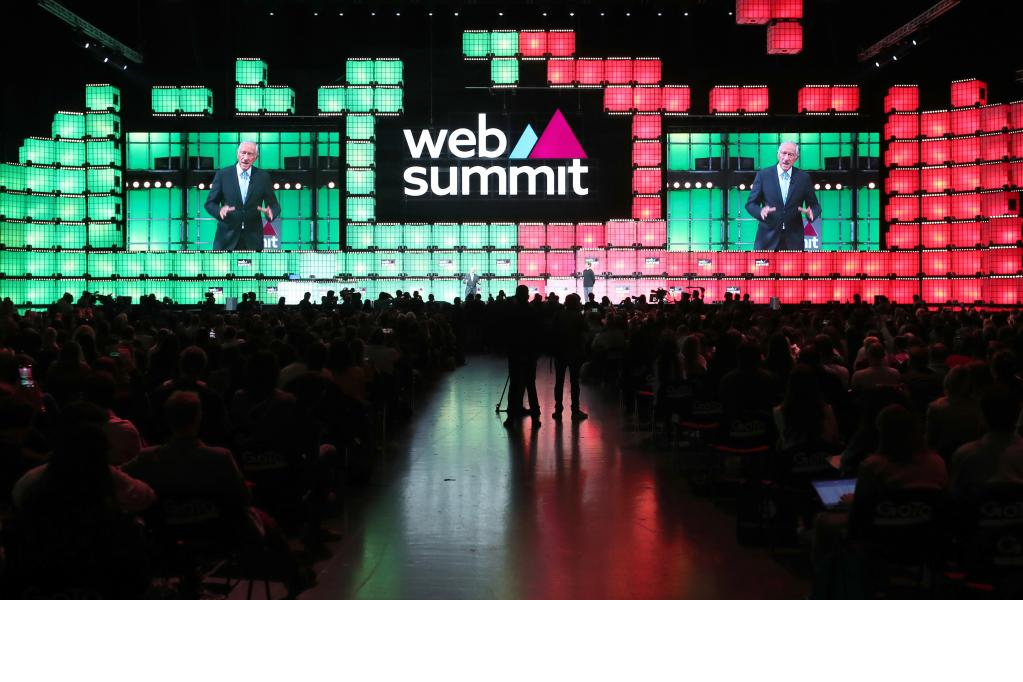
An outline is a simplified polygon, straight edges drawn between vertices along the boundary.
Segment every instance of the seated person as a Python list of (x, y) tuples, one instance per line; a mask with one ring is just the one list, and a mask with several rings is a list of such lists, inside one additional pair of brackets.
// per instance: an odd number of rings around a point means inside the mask
[(987, 485), (994, 483), (1006, 483), (1023, 484), (1023, 439), (1014, 432), (1020, 415), (1021, 401), (1008, 387), (996, 385), (987, 389), (981, 397), (981, 409), (987, 429), (986, 433), (978, 439), (964, 444), (955, 451), (949, 465), (953, 493), (957, 498), (975, 499)]

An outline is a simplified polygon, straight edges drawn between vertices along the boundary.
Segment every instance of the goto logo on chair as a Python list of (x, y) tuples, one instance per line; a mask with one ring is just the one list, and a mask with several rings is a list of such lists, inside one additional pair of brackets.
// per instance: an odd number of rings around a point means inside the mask
[[(585, 196), (589, 193), (584, 177), (590, 170), (584, 162), (587, 156), (560, 110), (556, 110), (540, 136), (528, 124), (505, 160), (499, 161), (508, 148), (508, 137), (501, 129), (488, 127), (486, 113), (479, 113), (476, 131), (469, 128), (431, 130), (423, 128), (416, 137), (411, 129), (402, 129), (411, 158), (441, 160), (445, 150), (455, 163), (446, 167), (439, 164), (408, 166), (404, 171), (404, 194), (411, 197), (434, 196), (467, 196), (477, 194), (483, 196)], [(475, 159), (486, 161), (488, 165), (461, 165), (460, 160)]]

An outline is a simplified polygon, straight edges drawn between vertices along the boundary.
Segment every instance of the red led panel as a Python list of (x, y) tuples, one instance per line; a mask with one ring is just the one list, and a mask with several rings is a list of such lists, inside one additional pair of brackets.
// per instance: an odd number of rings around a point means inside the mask
[(805, 255), (803, 259), (804, 272), (809, 275), (814, 276), (827, 276), (836, 271), (833, 264), (833, 252), (821, 251), (823, 252), (815, 252), (810, 255)]
[(556, 85), (571, 85), (576, 79), (576, 60), (572, 59), (559, 58), (547, 60), (547, 78), (549, 84)]
[(604, 107), (605, 111), (614, 112), (629, 112), (633, 110), (633, 103), (634, 97), (632, 88), (628, 86), (613, 86), (604, 88)]
[(832, 300), (843, 302), (851, 302), (856, 294), (862, 295), (862, 282), (859, 280), (833, 280), (833, 289)]
[(920, 135), (931, 138), (943, 136), (951, 132), (951, 127), (950, 112), (946, 111), (934, 111), (930, 112), (925, 112), (920, 115)]
[(655, 168), (640, 168), (634, 169), (633, 173), (632, 192), (638, 194), (655, 194), (662, 190), (662, 173), (660, 167)]
[(984, 243), (999, 244), (1013, 244), (1023, 238), (1023, 219), (1017, 216), (996, 216), (983, 225), (980, 242)]
[(799, 88), (797, 96), (797, 110), (801, 112), (828, 112), (832, 105), (832, 95), (830, 86), (810, 85)]
[(932, 193), (943, 192), (951, 188), (951, 178), (952, 170), (944, 166), (936, 166), (922, 169), (920, 176), (920, 187), (923, 191)]
[(905, 112), (912, 111), (917, 111), (919, 108), (919, 90), (917, 86), (901, 85), (897, 85), (889, 88), (888, 93), (884, 99), (884, 109), (886, 113), (897, 111)]
[(833, 268), (840, 276), (853, 276), (859, 274), (862, 269), (860, 254), (856, 252), (833, 252)]
[(953, 296), (955, 300), (966, 302), (974, 302), (982, 299), (982, 284), (981, 280), (973, 278), (961, 278), (952, 280), (953, 292)]
[(973, 217), (977, 215), (990, 216), (999, 216), (1019, 213), (1019, 192), (994, 192), (971, 196), (981, 199), (979, 209), (974, 214), (963, 217)]
[(891, 142), (888, 147), (885, 153), (885, 164), (890, 167), (893, 166), (911, 166), (916, 165), (920, 162), (919, 145), (915, 142)]
[(981, 281), (982, 299), (994, 304), (1015, 305), (1023, 303), (1023, 278), (990, 278)]
[(634, 166), (639, 166), (652, 167), (661, 165), (661, 146), (660, 142), (653, 142), (637, 141), (633, 143), (632, 156), (632, 162)]
[(552, 251), (547, 254), (546, 264), (548, 274), (553, 277), (565, 277), (572, 276), (575, 271), (575, 264), (576, 259), (574, 251)]
[(952, 272), (961, 275), (974, 275), (982, 270), (982, 252), (979, 250), (957, 250), (952, 252)]
[(991, 274), (1016, 274), (1023, 271), (1023, 249), (1017, 248), (993, 248), (982, 251), (982, 271)]
[(987, 104), (987, 83), (976, 79), (954, 81), (951, 85), (951, 107), (968, 107), (978, 105), (982, 106)]
[(650, 140), (659, 139), (661, 135), (662, 125), (662, 119), (660, 115), (651, 115), (635, 114), (632, 120), (632, 135), (633, 139), (645, 139)]
[(935, 140), (925, 140), (919, 145), (920, 163), (927, 165), (936, 165), (951, 161), (951, 141), (948, 139), (937, 139)]
[(953, 298), (953, 289), (952, 280), (948, 279), (926, 279), (922, 281), (922, 296), (925, 302), (939, 304), (950, 302)]
[(518, 245), (523, 248), (528, 249), (539, 249), (546, 245), (546, 227), (544, 223), (524, 223), (519, 225), (518, 230)]
[(631, 249), (610, 249), (607, 251), (609, 264), (608, 269), (612, 275), (630, 275), (638, 271), (636, 256), (636, 251)]
[(582, 248), (587, 249), (606, 246), (607, 241), (605, 227), (603, 223), (581, 223), (576, 226), (576, 245)]
[(921, 197), (920, 208), (921, 217), (926, 220), (941, 220), (947, 217), (973, 217), (971, 216), (963, 216), (953, 212), (951, 206), (950, 197), (943, 195), (926, 195)]
[(771, 4), (772, 8), (772, 19), (801, 19), (803, 16), (803, 4), (802, 0), (772, 0)]
[(799, 54), (802, 50), (803, 43), (802, 26), (798, 21), (776, 20), (768, 24), (767, 35), (767, 54), (782, 55)]
[(914, 139), (920, 135), (920, 116), (916, 114), (893, 114), (889, 116), (884, 128), (884, 135), (887, 140), (898, 139), (906, 140), (909, 139)]
[(740, 108), (748, 113), (763, 113), (768, 111), (769, 105), (769, 93), (767, 87), (757, 86), (747, 86), (741, 88), (740, 95)]
[(633, 80), (633, 63), (631, 59), (612, 58), (605, 61), (604, 76), (608, 84), (630, 84)]
[(604, 80), (604, 59), (599, 59), (584, 58), (576, 60), (576, 78), (579, 84), (584, 85), (600, 85)]
[[(783, 276), (797, 276), (806, 271), (804, 264), (807, 255), (803, 252), (791, 252), (787, 253), (779, 252), (774, 254), (771, 260), (775, 268), (775, 272), (770, 274), (777, 274)], [(813, 252), (812, 256), (818, 255)]]
[[(769, 302), (771, 298), (777, 296), (781, 299), (783, 303), (789, 303), (783, 296), (776, 293), (779, 289), (785, 288), (783, 283), (770, 279), (761, 279), (759, 280), (747, 280), (740, 285), (742, 295), (749, 294), (751, 302), (763, 304)], [(802, 281), (797, 281), (799, 288), (799, 297), (794, 302), (798, 303), (799, 299), (802, 294)], [(787, 280), (784, 284), (790, 284)]]
[(1023, 187), (1023, 162), (1017, 161), (1008, 164), (1009, 172), (1009, 184), (1014, 187)]
[[(665, 86), (662, 91), (663, 98), (662, 103), (664, 112), (675, 113), (681, 113), (688, 112), (690, 107), (690, 90), (688, 86)], [(1021, 136), (1020, 144), (1023, 149), (1023, 136)]]
[(1008, 134), (1001, 133), (996, 134), (982, 135), (978, 138), (980, 142), (980, 158), (984, 160), (994, 161), (1003, 159), (1009, 156), (1009, 144), (1010, 138)]
[(576, 246), (575, 240), (576, 236), (576, 226), (572, 223), (553, 223), (547, 225), (547, 240), (546, 245), (553, 249), (570, 249)]
[(712, 113), (722, 112), (731, 113), (737, 112), (741, 105), (741, 93), (739, 87), (731, 86), (715, 86), (711, 88), (709, 99), (709, 108)]
[(948, 243), (954, 246), (965, 247), (971, 247), (981, 243), (982, 227), (984, 223), (971, 221), (967, 222), (957, 222), (949, 224), (950, 230), (950, 236)]
[(1001, 104), (988, 106), (980, 108), (980, 129), (984, 132), (998, 132), (1006, 129), (1009, 125), (1009, 113), (1010, 109), (1008, 105)]
[(1009, 143), (1009, 155), (1014, 158), (1023, 158), (1023, 132), (1014, 132), (1010, 134)]
[(554, 57), (570, 57), (574, 55), (576, 50), (576, 37), (574, 31), (549, 31), (547, 37), (547, 51)]
[(916, 225), (906, 224), (893, 224), (889, 226), (886, 238), (886, 246), (891, 249), (896, 248), (902, 249), (915, 248), (918, 244), (918, 229)]
[(952, 139), (951, 152), (951, 160), (955, 163), (973, 163), (980, 160), (980, 137), (971, 136), (969, 137), (960, 137)]
[(858, 86), (834, 86), (831, 90), (831, 107), (837, 112), (855, 112), (859, 110), (860, 104), (860, 94)]
[(518, 258), (518, 269), (520, 273), (526, 277), (537, 277), (546, 272), (546, 254), (542, 251), (520, 251)]
[(592, 263), (591, 267), (596, 275), (606, 274), (608, 270), (607, 250), (603, 249), (580, 249), (576, 255), (576, 272), (581, 272), (586, 269), (588, 263)]
[(720, 252), (693, 252), (691, 255), (691, 266), (694, 273), (700, 276), (709, 276), (721, 271), (717, 266), (717, 258)]
[(736, 23), (742, 25), (766, 25), (772, 18), (773, 13), (772, 8), (773, 0), (736, 0)]
[[(904, 169), (894, 168), (889, 173), (885, 183), (885, 191), (890, 194), (907, 194), (919, 191), (921, 186), (921, 172), (914, 169)], [(925, 169), (923, 172), (926, 181), (926, 175), (930, 169)]]
[(906, 252), (902, 253), (888, 253), (888, 266), (889, 274), (893, 274), (899, 277), (916, 276), (920, 269), (919, 255), (915, 252)]
[(952, 252), (948, 251), (924, 251), (922, 254), (922, 261), (923, 273), (926, 275), (935, 275), (939, 276), (948, 274), (953, 272), (952, 261)]
[(652, 221), (638, 221), (636, 225), (636, 242), (644, 246), (663, 247), (666, 243), (666, 222), (662, 220), (654, 220)]
[(656, 86), (643, 86), (634, 88), (634, 108), (639, 112), (656, 112), (661, 110), (663, 102), (663, 89)]
[(951, 124), (951, 131), (953, 135), (972, 135), (981, 132), (981, 109), (973, 108), (968, 109), (957, 109), (950, 112)]
[(607, 295), (612, 302), (617, 304), (627, 299), (645, 292), (641, 291), (637, 282), (631, 279), (613, 279), (607, 281)]
[(872, 276), (883, 276), (892, 274), (889, 261), (889, 253), (883, 252), (863, 252), (859, 254), (860, 258), (860, 274)]
[(659, 84), (662, 77), (662, 64), (660, 59), (654, 58), (638, 58), (634, 60), (633, 69), (633, 77), (636, 83), (641, 84)]
[(543, 57), (547, 52), (547, 32), (543, 31), (519, 31), (519, 54), (523, 57)]
[(996, 162), (982, 165), (978, 167), (980, 174), (980, 186), (986, 189), (1000, 189), (1010, 184), (1010, 172), (1011, 164), (1002, 162)]
[[(924, 223), (921, 227), (920, 231), (922, 246), (926, 248), (943, 248), (952, 244), (951, 233), (951, 224), (944, 222), (935, 222), (933, 223)], [(914, 226), (906, 226), (910, 229)]]
[(1009, 112), (1008, 117), (1010, 128), (1023, 128), (1023, 102), (1015, 102), (1007, 105)]
[(610, 246), (631, 246), (637, 242), (636, 237), (636, 222), (631, 220), (627, 221), (618, 220), (608, 222), (606, 231), (607, 243)]
[(948, 186), (955, 191), (975, 191), (981, 184), (981, 170), (980, 166), (973, 164), (974, 165), (954, 166), (949, 169), (949, 181)]
[(640, 273), (647, 276), (659, 276), (664, 275), (667, 271), (667, 252), (662, 249), (647, 249), (637, 251), (636, 256), (636, 265)]
[(920, 216), (920, 201), (915, 197), (905, 197), (897, 196), (891, 198), (886, 208), (886, 220), (897, 222), (908, 222), (918, 220)]
[(662, 202), (660, 196), (654, 197), (633, 197), (632, 208), (632, 217), (637, 220), (658, 220), (663, 218), (662, 211)]
[(775, 255), (773, 251), (766, 254), (755, 252), (720, 252), (716, 259), (716, 265), (713, 269), (713, 272), (722, 274), (728, 276), (738, 276), (747, 273), (752, 274), (755, 266), (755, 260), (758, 258), (770, 257)]
[(872, 301), (875, 295), (887, 295), (892, 302), (906, 304), (913, 302), (913, 296), (919, 293), (919, 280), (868, 280), (862, 280), (862, 298), (866, 301)]

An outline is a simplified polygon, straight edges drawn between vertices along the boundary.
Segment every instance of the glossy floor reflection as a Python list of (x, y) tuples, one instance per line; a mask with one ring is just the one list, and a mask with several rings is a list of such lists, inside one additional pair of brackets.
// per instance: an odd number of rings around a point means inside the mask
[(344, 537), (332, 547), (333, 557), (317, 565), (319, 584), (303, 598), (800, 598), (808, 593), (808, 584), (762, 550), (738, 547), (734, 539), (734, 519), (707, 500), (693, 496), (668, 457), (639, 447), (640, 435), (624, 431), (616, 398), (584, 386), (582, 402), (591, 419), (578, 424), (551, 421), (553, 374), (544, 360), (538, 369), (538, 386), (544, 411), (543, 426), (534, 432), (528, 419), (509, 432), (494, 411), (506, 374), (506, 365), (498, 358), (479, 356), (443, 379), (417, 407), (418, 416), (408, 431), (388, 453), (374, 484), (358, 499), (347, 501), (345, 516), (332, 524)]

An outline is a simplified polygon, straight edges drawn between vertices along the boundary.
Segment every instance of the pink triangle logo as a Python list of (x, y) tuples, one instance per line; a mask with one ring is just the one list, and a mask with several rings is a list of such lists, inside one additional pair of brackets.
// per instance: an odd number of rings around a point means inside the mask
[(559, 109), (553, 115), (529, 155), (529, 159), (584, 159), (588, 157)]

